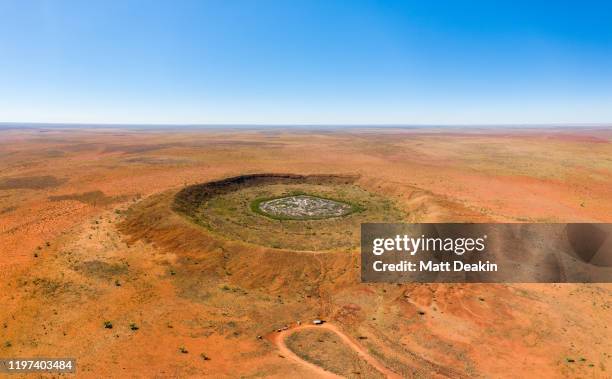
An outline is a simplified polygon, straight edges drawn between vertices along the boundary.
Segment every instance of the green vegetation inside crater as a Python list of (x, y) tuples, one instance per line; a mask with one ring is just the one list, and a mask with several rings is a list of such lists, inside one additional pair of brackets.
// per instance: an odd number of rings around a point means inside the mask
[[(238, 189), (232, 192), (217, 195), (201, 203), (193, 214), (192, 220), (216, 233), (228, 238), (275, 248), (308, 251), (356, 248), (359, 243), (360, 224), (367, 222), (401, 222), (405, 216), (389, 199), (371, 193), (355, 185), (349, 184), (323, 184), (301, 183), (299, 184), (266, 184)], [(299, 218), (285, 217), (281, 215), (261, 214), (260, 205), (268, 201), (292, 196), (308, 196), (347, 205), (351, 210), (340, 216), (305, 217)]]

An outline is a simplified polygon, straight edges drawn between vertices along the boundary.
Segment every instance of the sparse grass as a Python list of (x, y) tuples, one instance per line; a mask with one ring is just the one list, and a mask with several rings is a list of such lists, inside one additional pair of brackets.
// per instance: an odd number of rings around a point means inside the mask
[(129, 271), (128, 266), (122, 263), (110, 263), (98, 260), (92, 260), (90, 261), (83, 262), (73, 267), (75, 270), (84, 274), (87, 276), (92, 277), (103, 279), (112, 280), (112, 278), (118, 276), (127, 275)]
[(51, 176), (25, 176), (23, 177), (15, 177), (0, 179), (0, 190), (21, 189), (28, 189), (37, 190), (49, 188), (57, 187), (66, 182), (66, 179), (62, 179)]
[(108, 196), (101, 191), (90, 191), (90, 192), (67, 194), (68, 195), (50, 196), (48, 200), (55, 202), (59, 201), (72, 200), (94, 206), (103, 206), (127, 200), (127, 196)]
[(299, 356), (306, 361), (313, 363), (327, 370), (348, 378), (359, 378), (363, 377), (372, 378), (384, 378), (384, 375), (366, 362), (362, 360), (360, 356), (349, 347), (335, 334), (326, 330), (307, 329), (295, 333), (288, 337), (286, 341), (288, 347)]
[(1, 210), (0, 211), (0, 215), (13, 212), (13, 211), (17, 210), (17, 207), (15, 206), (11, 206), (4, 208)]

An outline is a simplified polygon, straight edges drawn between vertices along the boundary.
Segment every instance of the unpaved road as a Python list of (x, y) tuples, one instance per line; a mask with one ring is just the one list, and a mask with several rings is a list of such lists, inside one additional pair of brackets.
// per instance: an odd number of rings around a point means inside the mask
[(298, 331), (306, 329), (311, 329), (322, 328), (334, 333), (350, 348), (369, 364), (383, 374), (388, 378), (401, 378), (401, 376), (392, 371), (379, 361), (368, 353), (365, 349), (333, 324), (326, 323), (322, 325), (304, 325), (296, 326), (280, 332), (276, 332), (270, 335), (270, 339), (278, 348), (283, 356), (285, 356), (304, 366), (309, 368), (321, 378), (343, 378), (338, 375), (326, 370), (321, 367), (302, 359), (290, 349), (288, 347), (285, 342), (286, 338)]

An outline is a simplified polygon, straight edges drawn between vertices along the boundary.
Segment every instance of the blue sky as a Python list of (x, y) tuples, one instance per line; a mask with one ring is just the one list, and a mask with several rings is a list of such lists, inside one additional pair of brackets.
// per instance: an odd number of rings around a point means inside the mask
[(17, 1), (0, 0), (0, 121), (127, 123), (467, 124), (508, 123), (612, 123), (612, 1), (380, 1), (287, 0), (151, 1)]

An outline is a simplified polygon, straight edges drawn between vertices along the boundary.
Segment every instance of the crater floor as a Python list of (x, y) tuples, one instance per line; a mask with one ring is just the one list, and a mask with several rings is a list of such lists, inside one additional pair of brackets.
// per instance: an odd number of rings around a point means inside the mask
[(258, 208), (263, 214), (275, 217), (293, 219), (315, 219), (337, 217), (346, 215), (352, 212), (354, 207), (349, 204), (329, 199), (322, 198), (310, 195), (295, 195), (262, 201), (258, 204)]

